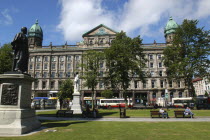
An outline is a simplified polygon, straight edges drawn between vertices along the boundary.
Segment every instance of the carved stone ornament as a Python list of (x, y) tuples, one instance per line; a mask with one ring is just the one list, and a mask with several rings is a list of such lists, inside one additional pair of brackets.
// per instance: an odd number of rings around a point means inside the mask
[(17, 105), (18, 103), (18, 97), (19, 85), (15, 84), (3, 84), (2, 87), (1, 103), (1, 105)]

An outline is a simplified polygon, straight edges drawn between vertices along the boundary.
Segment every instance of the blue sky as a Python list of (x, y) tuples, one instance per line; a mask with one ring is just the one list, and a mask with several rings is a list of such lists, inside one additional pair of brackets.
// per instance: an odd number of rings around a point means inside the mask
[(153, 43), (154, 40), (159, 43), (164, 43), (165, 41), (163, 32), (166, 24), (170, 16), (179, 24), (185, 19), (197, 19), (200, 21), (199, 26), (205, 26), (205, 30), (210, 30), (210, 0), (0, 0), (0, 41), (1, 45), (11, 42), (14, 38), (15, 34), (19, 32), (21, 27), (25, 26), (29, 29), (35, 22), (37, 18), (39, 21), (39, 25), (43, 28), (44, 36), (43, 45), (49, 45), (51, 41), (55, 45), (63, 45), (67, 41), (68, 43), (73, 45), (82, 40), (82, 34), (90, 30), (100, 24), (104, 24), (114, 30), (119, 31), (124, 30), (131, 38), (140, 35), (143, 39), (143, 43)]

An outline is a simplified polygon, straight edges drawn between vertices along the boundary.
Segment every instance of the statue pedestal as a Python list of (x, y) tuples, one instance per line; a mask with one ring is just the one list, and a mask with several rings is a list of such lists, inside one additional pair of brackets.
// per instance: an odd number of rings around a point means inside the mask
[(73, 114), (82, 114), (81, 103), (80, 105), (81, 100), (80, 102), (80, 96), (81, 96), (79, 92), (75, 92), (74, 94), (73, 92), (73, 102), (72, 100), (73, 106), (72, 104), (71, 110), (73, 110)]
[(30, 132), (31, 131), (37, 129), (41, 126), (41, 124), (36, 117), (34, 109), (31, 109), (31, 86), (34, 79), (28, 75), (22, 74), (10, 73), (12, 74), (0, 74), (0, 84), (1, 82), (0, 89), (0, 135), (19, 135)]

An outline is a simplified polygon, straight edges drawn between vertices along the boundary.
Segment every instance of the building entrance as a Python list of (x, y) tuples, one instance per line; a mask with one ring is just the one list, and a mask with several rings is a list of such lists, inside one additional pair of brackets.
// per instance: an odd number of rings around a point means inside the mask
[(135, 93), (135, 104), (144, 105), (145, 106), (148, 101), (147, 98), (147, 93)]

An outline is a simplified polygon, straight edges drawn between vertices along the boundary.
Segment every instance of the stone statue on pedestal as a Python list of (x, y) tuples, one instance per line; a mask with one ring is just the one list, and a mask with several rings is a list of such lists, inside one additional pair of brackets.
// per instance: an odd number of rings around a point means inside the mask
[(81, 97), (79, 90), (80, 84), (79, 75), (77, 71), (74, 81), (74, 89), (73, 98), (71, 110), (73, 110), (73, 114), (82, 114), (81, 101), (80, 95)]
[(79, 88), (80, 84), (79, 75), (77, 71), (74, 81), (74, 93), (79, 92)]
[(26, 72), (28, 68), (29, 51), (28, 50), (28, 39), (26, 35), (27, 33), (27, 29), (26, 27), (22, 27), (21, 30), (21, 32), (17, 34), (16, 35), (14, 38), (15, 39), (11, 42), (12, 48), (14, 51), (14, 55), (13, 66), (12, 71), (15, 71)]

